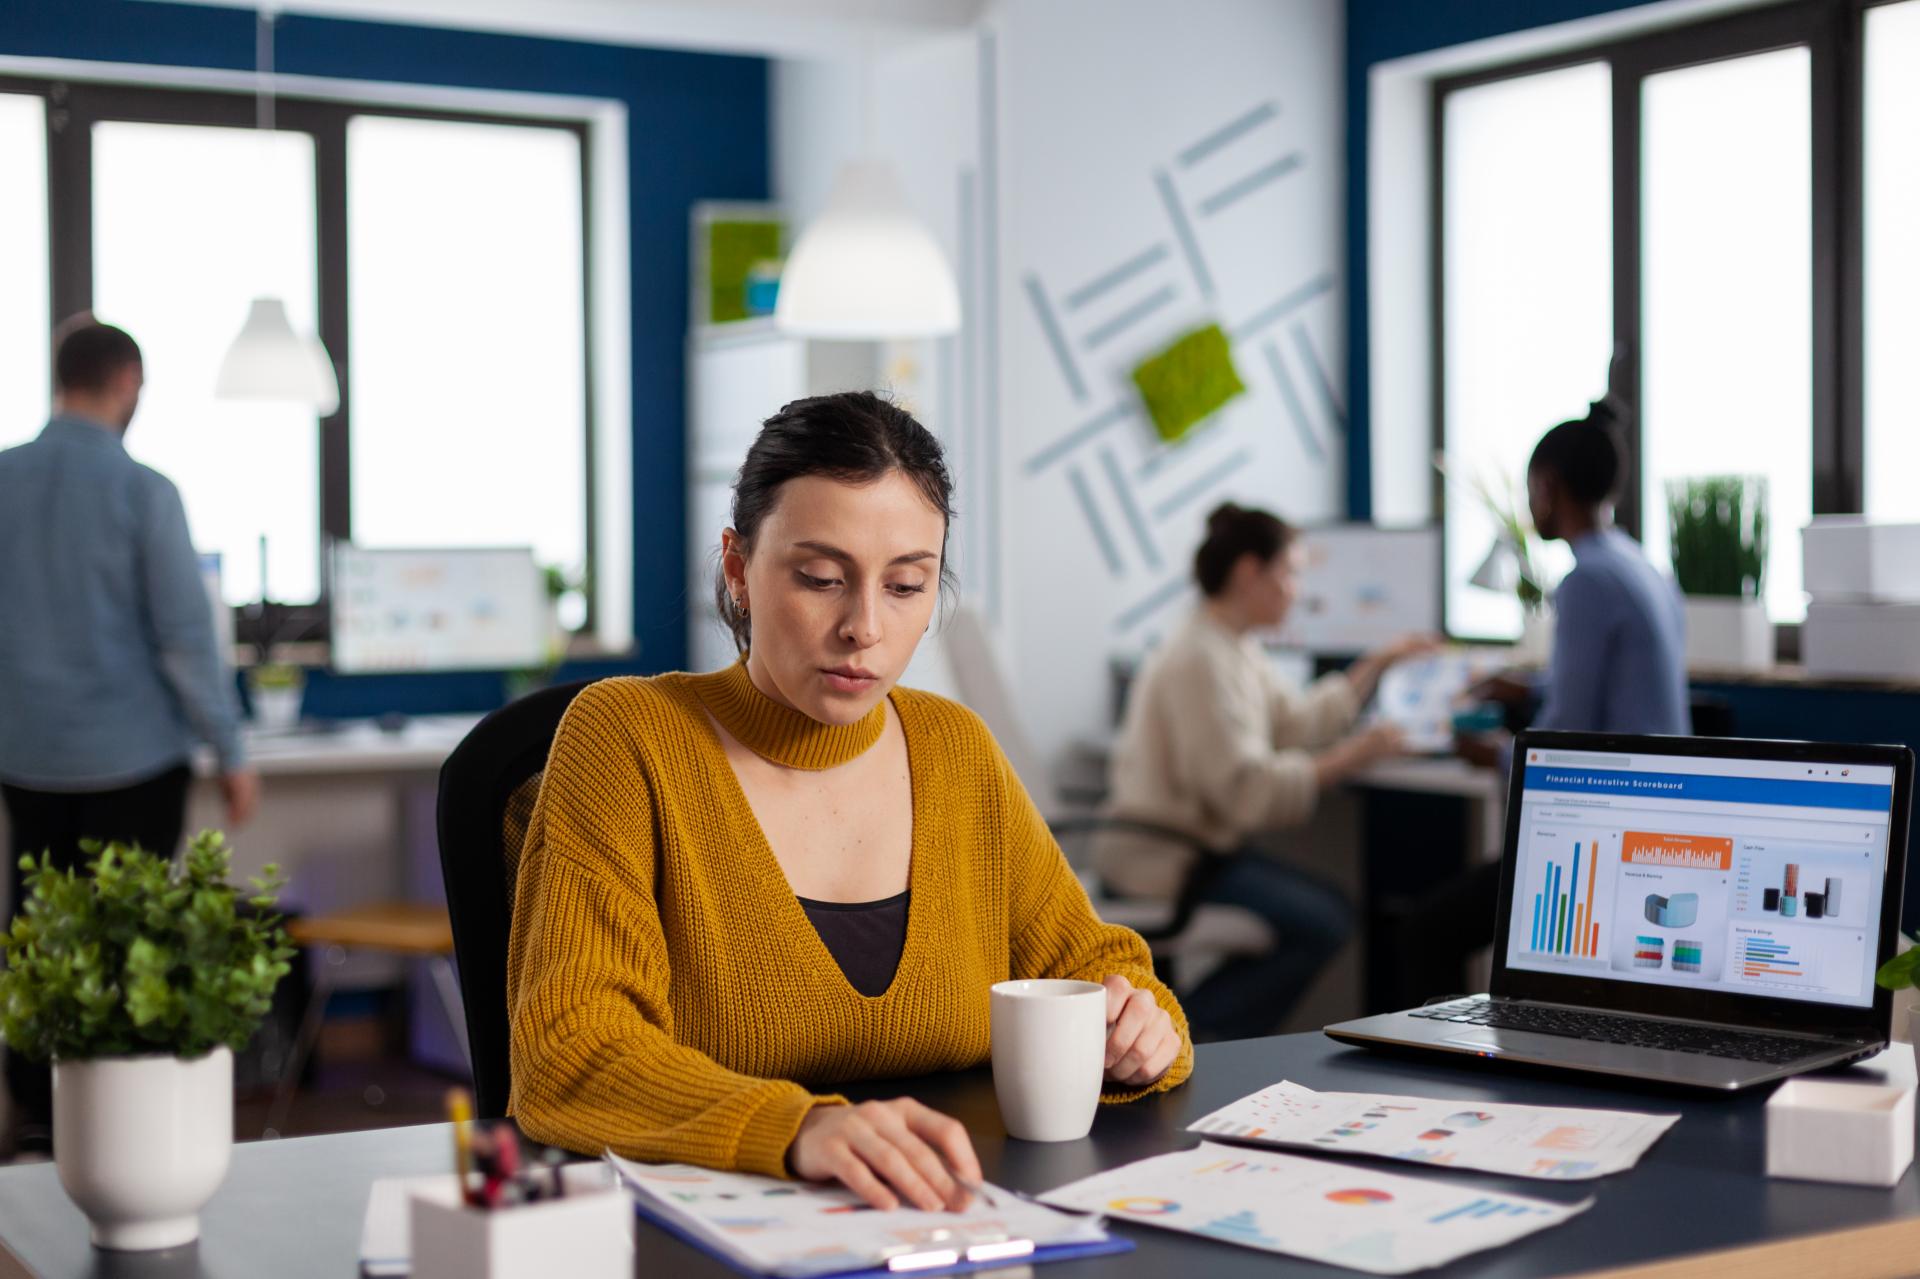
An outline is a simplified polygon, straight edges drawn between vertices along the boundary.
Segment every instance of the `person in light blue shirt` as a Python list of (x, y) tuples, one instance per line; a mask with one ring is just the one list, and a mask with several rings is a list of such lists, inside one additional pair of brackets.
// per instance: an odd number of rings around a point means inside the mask
[(1555, 590), (1554, 646), (1534, 727), (1616, 733), (1686, 735), (1691, 729), (1685, 657), (1684, 605), (1676, 583), (1650, 565), (1639, 544), (1612, 524), (1612, 504), (1623, 469), (1616, 422), (1608, 401), (1600, 401), (1585, 418), (1557, 425), (1539, 440), (1528, 467), (1528, 498), (1533, 522), (1541, 537), (1568, 541), (1577, 563)]
[[(1692, 730), (1685, 658), (1684, 604), (1676, 585), (1651, 565), (1638, 543), (1612, 525), (1612, 507), (1624, 470), (1618, 418), (1610, 399), (1594, 403), (1587, 416), (1554, 426), (1537, 443), (1526, 472), (1530, 514), (1540, 536), (1569, 542), (1577, 562), (1554, 593), (1555, 618), (1552, 656), (1543, 678), (1527, 683), (1500, 677), (1477, 691), (1504, 700), (1542, 699), (1532, 727), (1613, 733), (1686, 735)], [(1461, 959), (1493, 941), (1500, 863), (1479, 864), (1417, 901), (1389, 901), (1382, 906), (1384, 963), (1394, 976), (1393, 1003), (1406, 1006), (1451, 990)], [(1512, 743), (1464, 739), (1459, 752), (1471, 761), (1510, 771)]]
[[(20, 858), (48, 853), (57, 867), (77, 864), (81, 839), (120, 840), (171, 856), (179, 842), (191, 776), (189, 761), (198, 741), (213, 747), (231, 823), (244, 823), (257, 803), (258, 781), (243, 759), (233, 676), (220, 649), (180, 495), (171, 481), (128, 456), (123, 438), (139, 403), (144, 371), (138, 345), (120, 329), (79, 316), (62, 327), (55, 346), (55, 415), (36, 439), (0, 453), (0, 790), (7, 816), (10, 876), (9, 915), (21, 902)], [(24, 1144), (35, 1144), (49, 1101), (45, 1074), (9, 1056), (6, 1074)]]

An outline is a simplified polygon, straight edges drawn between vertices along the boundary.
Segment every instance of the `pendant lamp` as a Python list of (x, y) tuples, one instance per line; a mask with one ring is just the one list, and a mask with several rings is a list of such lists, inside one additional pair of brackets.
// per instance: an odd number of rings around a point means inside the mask
[[(331, 357), (317, 335), (300, 335), (293, 330), (283, 299), (269, 295), (254, 298), (243, 326), (222, 359), (214, 390), (217, 398), (268, 400), (311, 405), (318, 417), (330, 416), (339, 408), (338, 383)], [(257, 18), (256, 49), (258, 67), (257, 122), (262, 133), (273, 132), (273, 13), (262, 7)]]
[(823, 213), (804, 231), (787, 259), (777, 296), (775, 318), (778, 328), (799, 337), (846, 340), (884, 340), (940, 336), (956, 332), (961, 322), (959, 295), (952, 270), (930, 231), (912, 215), (891, 166), (874, 160), (849, 163), (840, 170)]

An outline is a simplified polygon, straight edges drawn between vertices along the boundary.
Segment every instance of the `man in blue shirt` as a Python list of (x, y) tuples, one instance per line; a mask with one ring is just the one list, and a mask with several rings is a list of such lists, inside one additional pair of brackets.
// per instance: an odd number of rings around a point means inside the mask
[[(55, 348), (55, 415), (36, 440), (0, 453), (0, 789), (9, 823), (10, 913), (22, 900), (20, 857), (50, 852), (57, 866), (77, 864), (80, 839), (121, 840), (172, 856), (182, 832), (195, 743), (213, 747), (231, 824), (246, 822), (258, 800), (258, 778), (244, 763), (232, 675), (219, 646), (179, 492), (167, 478), (130, 458), (122, 440), (139, 402), (144, 373), (139, 348), (124, 331), (81, 316), (63, 326)], [(23, 1132), (37, 1127), (49, 1102), (45, 1072), (9, 1057), (6, 1071)]]

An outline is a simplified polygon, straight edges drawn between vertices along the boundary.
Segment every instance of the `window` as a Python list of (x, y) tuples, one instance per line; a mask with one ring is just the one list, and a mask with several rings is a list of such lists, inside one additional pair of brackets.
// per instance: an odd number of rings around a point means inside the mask
[(1864, 202), (1865, 304), (1865, 510), (1869, 515), (1908, 520), (1920, 518), (1920, 382), (1913, 373), (1914, 353), (1920, 349), (1920, 239), (1913, 233), (1920, 224), (1920, 87), (1920, 2), (1906, 1), (1869, 9), (1865, 18)]
[[(1628, 411), (1628, 468), (1615, 516), (1660, 566), (1670, 561), (1665, 494), (1669, 481), (1712, 474), (1762, 474), (1769, 480), (1768, 614), (1782, 624), (1805, 616), (1799, 531), (1814, 514), (1866, 511), (1920, 518), (1920, 502), (1903, 478), (1920, 467), (1920, 387), (1903, 366), (1920, 333), (1920, 251), (1910, 231), (1920, 220), (1920, 88), (1920, 0), (1795, 0), (1435, 82), (1435, 433), (1449, 468), (1519, 467), (1537, 435), (1599, 395), (1607, 354), (1615, 358), (1610, 389)], [(1516, 632), (1517, 605), (1468, 583), (1492, 536), (1472, 491), (1450, 483), (1442, 494), (1447, 629), (1464, 638), (1508, 639)]]
[(50, 408), (46, 129), (44, 104), (38, 96), (0, 93), (0, 189), (8, 193), (0, 202), (0, 351), (4, 351), (9, 374), (0, 378), (0, 449), (36, 436), (46, 419)]
[(373, 547), (533, 545), (539, 561), (578, 573), (587, 559), (585, 344), (581, 152), (574, 134), (554, 129), (363, 116), (347, 125), (348, 227), (353, 435), (351, 449), (352, 526), (356, 543)]
[(1810, 55), (1802, 46), (1648, 76), (1643, 89), (1642, 247), (1641, 532), (1648, 554), (1657, 565), (1670, 559), (1665, 487), (1669, 479), (1737, 471), (1768, 476), (1772, 551), (1765, 595), (1775, 621), (1798, 621), (1804, 616), (1797, 534), (1812, 514), (1812, 291)]
[[(88, 310), (131, 331), (146, 353), (147, 391), (127, 438), (130, 453), (167, 474), (181, 489), (196, 544), (221, 554), (225, 596), (236, 605), (267, 596), (294, 607), (290, 638), (324, 635), (325, 549), (330, 540), (424, 548), (532, 545), (540, 561), (593, 580), (586, 205), (589, 127), (585, 122), (281, 96), (273, 132), (256, 130), (254, 98), (231, 92), (8, 78), (0, 89), (0, 293), (0, 348), (45, 369), (49, 318)], [(255, 296), (281, 297), (295, 329), (318, 334), (334, 359), (342, 390), (340, 409), (323, 421), (296, 406), (216, 399), (216, 371)], [(46, 379), (0, 378), (0, 444), (35, 432), (46, 411)], [(46, 104), (57, 97), (62, 118), (49, 130)], [(624, 546), (607, 577), (625, 578)], [(624, 619), (607, 619), (605, 633), (625, 635)]]
[(280, 296), (296, 329), (313, 332), (317, 319), (314, 141), (305, 133), (104, 121), (92, 127), (93, 309), (99, 318), (127, 329), (142, 345), (146, 379), (142, 403), (126, 438), (129, 453), (167, 475), (179, 486), (197, 549), (221, 554), (223, 594), (234, 605), (261, 598), (264, 563), (266, 592), (277, 601), (310, 602), (320, 595), (317, 423), (312, 412), (297, 405), (215, 398), (218, 367), (256, 295)]
[[(1511, 639), (1521, 632), (1521, 610), (1514, 593), (1477, 588), (1469, 581), (1495, 542), (1496, 525), (1473, 494), (1476, 483), (1504, 490), (1524, 506), (1524, 467), (1543, 429), (1585, 412), (1588, 402), (1603, 395), (1612, 339), (1611, 71), (1603, 61), (1463, 89), (1445, 99), (1443, 246), (1444, 300), (1443, 444), (1448, 484), (1444, 545), (1448, 631), (1457, 634)], [(1554, 544), (1543, 567), (1556, 579), (1571, 564), (1564, 545)]]

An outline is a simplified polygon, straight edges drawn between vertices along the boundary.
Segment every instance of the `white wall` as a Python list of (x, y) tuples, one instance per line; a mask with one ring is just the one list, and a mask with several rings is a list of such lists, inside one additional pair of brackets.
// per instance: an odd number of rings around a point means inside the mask
[[(1302, 524), (1343, 517), (1345, 381), (1343, 247), (1343, 7), (1335, 0), (1217, 0), (1177, 7), (1143, 0), (1050, 0), (1002, 5), (997, 14), (1003, 129), (1004, 462), (1007, 607), (1003, 639), (1040, 750), (1053, 757), (1072, 737), (1106, 730), (1109, 653), (1139, 651), (1167, 632), (1189, 608), (1190, 561), (1211, 505), (1228, 497), (1269, 507)], [(1218, 321), (1233, 336), (1232, 355), (1247, 392), (1176, 448), (1157, 446), (1127, 372), (1191, 327)], [(1154, 258), (1139, 274), (1076, 306), (1090, 284), (1146, 253)], [(1041, 305), (1051, 313), (1080, 386), (1078, 394), (1043, 325)], [(1226, 194), (1292, 156), (1297, 166), (1231, 200)], [(1157, 298), (1166, 299), (1142, 319), (1108, 337), (1102, 327)], [(1047, 453), (1106, 416), (1119, 418), (1057, 455)], [(1295, 305), (1256, 330), (1250, 323), (1288, 298)], [(1193, 254), (1182, 244), (1181, 219), (1192, 236)]]
[[(873, 136), (958, 268), (966, 317), (960, 337), (893, 353), (883, 366), (947, 443), (961, 486), (954, 558), (968, 600), (991, 620), (1031, 735), (1046, 758), (1107, 727), (1109, 655), (1136, 652), (1167, 632), (1188, 606), (1189, 562), (1210, 506), (1228, 497), (1263, 504), (1302, 524), (1341, 518), (1344, 488), (1343, 37), (1339, 0), (1214, 0), (1182, 7), (1137, 0), (1022, 0), (994, 6), (977, 31), (889, 52), (875, 64)], [(776, 195), (798, 207), (817, 206), (827, 166), (859, 147), (859, 92), (818, 64), (780, 63), (774, 81)], [(1245, 394), (1174, 449), (1157, 445), (1127, 372), (1191, 328), (1215, 321), (1228, 330)], [(1041, 316), (1053, 320), (1064, 361)]]

